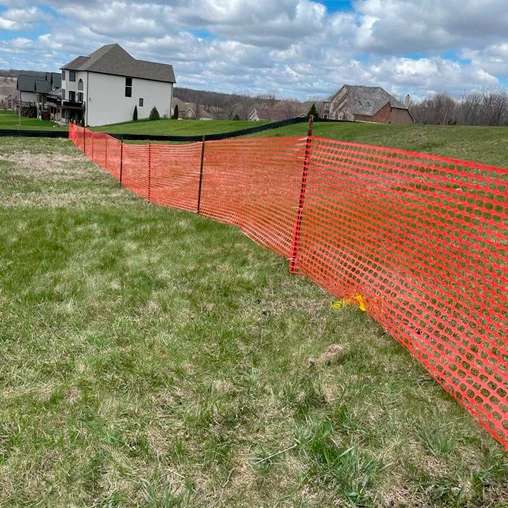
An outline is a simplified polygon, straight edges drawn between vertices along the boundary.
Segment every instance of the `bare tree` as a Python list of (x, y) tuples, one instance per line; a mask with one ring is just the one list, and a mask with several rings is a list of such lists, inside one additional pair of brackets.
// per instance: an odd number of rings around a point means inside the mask
[(445, 124), (456, 123), (455, 117), (456, 109), (456, 103), (454, 99), (445, 93), (441, 92), (430, 98), (425, 99), (419, 103), (414, 104), (411, 108), (411, 112), (415, 119), (418, 123), (437, 124)]
[(411, 111), (417, 122), (432, 124), (453, 124), (495, 126), (508, 125), (508, 95), (506, 91), (492, 90), (481, 92), (474, 91), (464, 95), (459, 99), (455, 99), (444, 93), (439, 93), (412, 106)]
[(248, 119), (248, 116), (254, 107), (255, 102), (254, 98), (247, 94), (242, 94), (239, 98), (235, 108), (235, 113), (242, 119)]
[(301, 102), (295, 99), (287, 99), (280, 102), (280, 107), (285, 113), (287, 118), (294, 118), (303, 112), (302, 107), (303, 107)]
[(261, 103), (262, 107), (269, 109), (273, 109), (279, 100), (273, 92), (268, 92), (270, 93), (263, 94), (256, 97), (256, 100)]

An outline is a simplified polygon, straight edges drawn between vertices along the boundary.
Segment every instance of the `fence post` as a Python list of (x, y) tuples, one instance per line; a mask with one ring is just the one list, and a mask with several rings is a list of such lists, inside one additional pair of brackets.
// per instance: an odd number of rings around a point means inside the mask
[(147, 198), (150, 203), (151, 197), (151, 171), (152, 167), (151, 154), (151, 144), (149, 141), (148, 146), (148, 198)]
[(120, 165), (119, 180), (120, 186), (122, 186), (123, 170), (123, 139), (121, 136), (120, 141), (120, 146), (121, 144), (120, 153)]
[(108, 170), (108, 138), (106, 135), (105, 140), (105, 156), (104, 169)]
[(86, 130), (83, 126), (82, 130), (83, 138), (83, 152), (86, 156)]
[(302, 177), (300, 195), (297, 216), (292, 241), (290, 263), (290, 273), (298, 273), (298, 254), (301, 235), (301, 231), (305, 198), (309, 168), (312, 137), (313, 123), (313, 115), (309, 116), (307, 139), (306, 142)]
[(197, 214), (200, 214), (201, 202), (202, 189), (203, 173), (204, 163), (205, 145), (206, 137), (207, 136), (203, 135), (202, 142), (201, 158), (200, 165), (200, 173), (199, 184), (198, 193), (197, 210)]
[(94, 162), (94, 134), (95, 133), (91, 132), (91, 161)]

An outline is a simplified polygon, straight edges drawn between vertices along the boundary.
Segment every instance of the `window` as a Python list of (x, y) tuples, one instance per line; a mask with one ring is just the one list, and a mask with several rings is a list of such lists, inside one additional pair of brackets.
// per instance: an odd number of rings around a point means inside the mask
[(65, 81), (66, 79), (66, 73), (64, 69), (62, 72), (62, 80)]
[(64, 100), (65, 100), (66, 94), (66, 93), (65, 89), (61, 89), (61, 99)]
[(81, 79), (79, 79), (78, 84), (78, 90), (83, 91), (84, 87), (83, 89), (83, 80)]
[(83, 92), (78, 92), (77, 97), (77, 101), (81, 103), (83, 102), (84, 96)]
[(125, 80), (125, 97), (132, 97), (132, 78), (128, 77), (126, 77)]
[(69, 101), (72, 102), (76, 102), (76, 92), (72, 91), (70, 91), (69, 94)]
[(76, 81), (76, 71), (70, 70), (69, 73), (69, 81), (74, 82)]
[(139, 107), (143, 107), (144, 103), (144, 99), (143, 98), (139, 98)]

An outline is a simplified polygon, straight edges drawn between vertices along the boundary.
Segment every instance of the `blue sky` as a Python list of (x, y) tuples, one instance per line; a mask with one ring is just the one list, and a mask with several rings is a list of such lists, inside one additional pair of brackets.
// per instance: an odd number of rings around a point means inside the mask
[(119, 43), (136, 58), (173, 64), (177, 79), (177, 86), (254, 95), (273, 92), (280, 97), (304, 99), (322, 98), (332, 93), (345, 83), (381, 86), (402, 99), (408, 93), (417, 100), (434, 93), (445, 92), (459, 96), (472, 90), (506, 89), (508, 70), (508, 15), (504, 0), (325, 0), (146, 0), (142, 3), (130, 0), (44, 0), (0, 0), (0, 68), (55, 70), (77, 56), (86, 55), (105, 44)]

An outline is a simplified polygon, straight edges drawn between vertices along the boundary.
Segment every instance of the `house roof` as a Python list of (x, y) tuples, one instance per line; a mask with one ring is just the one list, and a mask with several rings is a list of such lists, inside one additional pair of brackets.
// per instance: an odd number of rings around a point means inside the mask
[(40, 80), (36, 79), (35, 82), (35, 91), (39, 93), (42, 93), (47, 94), (52, 92), (52, 87), (51, 82), (43, 80)]
[(35, 92), (35, 84), (36, 78), (32, 76), (30, 76), (20, 75), (17, 80), (17, 90), (31, 92)]
[(144, 79), (164, 82), (175, 83), (175, 77), (172, 65), (166, 64), (156, 63), (135, 59), (118, 44), (111, 44), (100, 48), (86, 57), (80, 56), (60, 68), (66, 70), (85, 71)]
[(196, 116), (196, 104), (194, 103), (182, 101), (182, 100), (174, 96), (172, 104), (173, 108), (178, 105), (179, 113), (180, 117), (187, 116), (200, 119), (206, 118), (213, 119), (213, 115), (206, 109), (206, 106), (200, 104), (198, 113)]
[(57, 88), (61, 88), (61, 83), (62, 79), (61, 73), (56, 73), (52, 72), (47, 74), (46, 81), (50, 81), (53, 87)]
[(356, 86), (348, 85), (344, 85), (347, 91), (348, 99), (348, 108), (351, 113), (361, 115), (372, 116), (388, 103), (390, 103), (392, 107), (403, 109), (408, 109), (404, 104), (380, 87)]
[(60, 89), (61, 87), (61, 76), (57, 73), (47, 73), (45, 79), (34, 75), (20, 75), (17, 80), (17, 90), (28, 92), (34, 92), (46, 94), (50, 94)]

